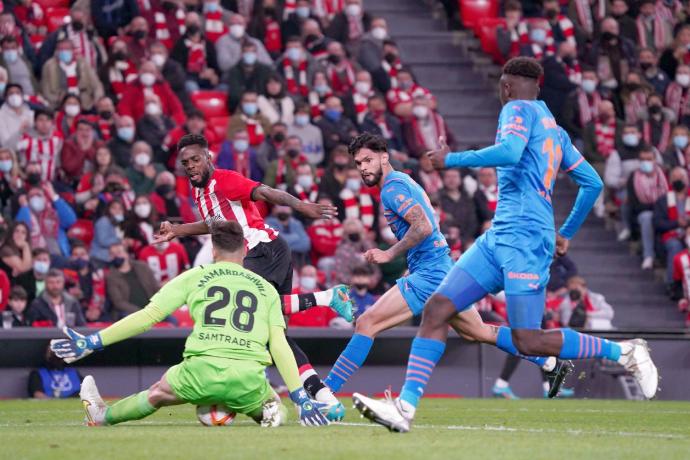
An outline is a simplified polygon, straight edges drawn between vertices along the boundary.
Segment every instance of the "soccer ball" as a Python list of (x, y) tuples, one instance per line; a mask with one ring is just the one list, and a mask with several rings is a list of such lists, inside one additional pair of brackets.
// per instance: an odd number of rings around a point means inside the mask
[(237, 414), (225, 406), (219, 404), (217, 405), (211, 405), (197, 406), (196, 411), (197, 417), (200, 423), (206, 426), (228, 426), (232, 424)]

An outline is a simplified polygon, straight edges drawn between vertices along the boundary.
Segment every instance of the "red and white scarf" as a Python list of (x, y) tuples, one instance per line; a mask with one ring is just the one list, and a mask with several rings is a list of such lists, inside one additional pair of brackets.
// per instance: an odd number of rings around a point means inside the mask
[(588, 95), (584, 90), (578, 89), (578, 106), (580, 122), (580, 127), (585, 127), (590, 121), (598, 116), (598, 107), (601, 101), (601, 95), (596, 91)]
[(211, 12), (207, 11), (204, 15), (204, 22), (205, 38), (210, 42), (214, 44), (220, 37), (228, 32), (228, 29), (222, 20), (223, 16), (222, 10), (218, 9), (217, 11)]
[(283, 7), (283, 20), (287, 20), (290, 15), (296, 11), (296, 0), (285, 0)]
[(234, 170), (246, 178), (250, 178), (251, 174), (250, 162), (249, 153), (248, 151), (242, 153), (235, 151), (233, 151)]
[(612, 120), (605, 125), (598, 121), (596, 121), (594, 126), (595, 130), (595, 135), (597, 146), (597, 150), (604, 158), (608, 158), (615, 148), (616, 121)]
[(355, 17), (347, 15), (348, 27), (348, 38), (351, 42), (357, 40), (362, 36), (364, 29), (361, 13), (359, 16)]
[(582, 80), (581, 66), (577, 60), (575, 60), (572, 65), (570, 65), (563, 63), (564, 68), (567, 75), (569, 79), (573, 84), (580, 85)]
[(332, 19), (335, 15), (343, 10), (344, 6), (344, 0), (313, 0), (313, 8), (316, 15), (323, 18)]
[(57, 241), (59, 226), (59, 219), (57, 213), (51, 204), (46, 204), (45, 208), (41, 213), (37, 214), (30, 212), (30, 230), (31, 246), (34, 248), (48, 248), (47, 238), (53, 241)]
[(574, 0), (578, 22), (583, 29), (591, 36), (594, 32), (594, 23), (602, 20), (606, 15), (606, 0), (595, 0), (596, 5), (591, 5), (590, 0)]
[(433, 122), (434, 132), (430, 137), (425, 137), (420, 125), (420, 121), (415, 117), (411, 118), (411, 122), (417, 145), (421, 146), (427, 149), (435, 149), (437, 146), (437, 141), (440, 136), (446, 136), (444, 121), (440, 114), (433, 112), (430, 115), (432, 124)]
[[(665, 152), (669, 144), (671, 129), (671, 124), (668, 120), (664, 120), (662, 124), (661, 134), (659, 140), (655, 146), (659, 152)], [(643, 134), (643, 138), (647, 144), (652, 144), (652, 128), (649, 119), (643, 123), (642, 128)]]
[(287, 90), (290, 95), (300, 95), (305, 97), (308, 95), (309, 91), (307, 80), (307, 63), (306, 59), (299, 62), (297, 69), (297, 78), (295, 75), (295, 69), (290, 59), (286, 58), (282, 62), (284, 75), (286, 80)]
[(41, 165), (41, 175), (42, 181), (52, 181), (56, 179), (56, 172), (60, 154), (62, 147), (62, 138), (56, 134), (52, 134), (46, 138), (33, 137), (25, 133), (18, 145), (18, 151), (25, 156), (25, 164), (36, 162)]
[[(168, 20), (165, 13), (161, 11), (156, 11), (154, 14), (154, 22), (155, 36), (157, 40), (162, 42), (168, 49), (172, 48), (174, 44), (172, 36), (168, 24)], [(183, 9), (179, 8), (175, 11), (175, 22), (179, 35), (183, 35), (186, 29), (185, 24), (185, 13)]]
[(318, 184), (314, 183), (311, 187), (308, 192), (297, 182), (294, 187), (295, 192), (297, 196), (301, 201), (314, 203), (317, 199), (319, 190), (318, 189)]
[(543, 25), (539, 26), (534, 25), (533, 27), (539, 27), (544, 29), (546, 33), (546, 38), (544, 43), (537, 43), (532, 41), (529, 33), (531, 28), (526, 21), (521, 21), (518, 26), (519, 42), (517, 45), (518, 55), (521, 54), (521, 47), (530, 47), (533, 57), (538, 60), (545, 56), (550, 56), (554, 55), (556, 51), (555, 42), (552, 29), (548, 21), (544, 20)]
[[(575, 35), (575, 30), (574, 25), (570, 19), (565, 15), (559, 14), (557, 17), (557, 23), (561, 30), (566, 42), (570, 43), (574, 46), (577, 46)], [(551, 27), (549, 27), (551, 33), (547, 35), (547, 47), (552, 45), (555, 49), (555, 44), (554, 35)]]
[(648, 32), (647, 23), (643, 17), (638, 17), (636, 21), (638, 36), (638, 41), (640, 48), (653, 48), (657, 50), (662, 50), (667, 46), (669, 37), (667, 35), (666, 24), (662, 18), (657, 14), (655, 16), (651, 25), (653, 29), (653, 44), (648, 43)]
[(373, 90), (367, 95), (362, 95), (358, 92), (353, 92), (352, 96), (358, 125), (362, 123), (368, 111), (368, 101), (370, 97), (374, 95)]
[(73, 58), (72, 63), (66, 64), (61, 61), (59, 63), (60, 68), (62, 71), (64, 76), (67, 89), (67, 93), (79, 96), (79, 79), (77, 67), (77, 60)]
[(319, 117), (325, 109), (325, 100), (333, 94), (331, 91), (322, 97), (315, 91), (310, 91), (308, 97), (308, 101), (310, 105), (311, 115), (312, 119), (315, 119)]
[(70, 25), (67, 28), (67, 34), (73, 45), (74, 49), (75, 55), (82, 57), (87, 64), (93, 68), (96, 68), (97, 62), (97, 53), (95, 48), (92, 44), (86, 32), (85, 31), (75, 32)]
[(241, 116), (246, 125), (246, 129), (248, 134), (249, 140), (249, 144), (252, 146), (257, 146), (263, 142), (265, 135), (263, 128), (261, 124), (258, 120), (254, 119), (242, 114)]
[(186, 71), (191, 74), (199, 74), (206, 68), (206, 56), (205, 43), (203, 40), (197, 43), (185, 38), (184, 43), (188, 50), (188, 54), (186, 67)]
[(478, 184), (478, 188), (484, 195), (487, 201), (488, 206), (491, 211), (495, 212), (497, 204), (498, 198), (498, 185), (493, 185), (489, 187), (486, 187), (481, 184)]
[(355, 74), (351, 64), (345, 60), (342, 70), (338, 70), (335, 65), (329, 65), (327, 69), (327, 73), (331, 89), (337, 94), (345, 94), (353, 90), (355, 79)]
[(685, 115), (690, 115), (690, 92), (689, 88), (684, 88), (676, 82), (671, 82), (668, 87), (666, 92), (665, 105), (672, 110), (677, 120), (679, 120)]
[(374, 204), (372, 196), (369, 190), (363, 187), (359, 191), (356, 196), (354, 192), (347, 188), (344, 188), (341, 192), (339, 196), (343, 203), (345, 208), (345, 214), (346, 218), (352, 218), (359, 219), (366, 229), (371, 229), (374, 223)]
[(664, 174), (660, 167), (656, 163), (654, 166), (654, 172), (650, 175), (648, 175), (639, 170), (634, 172), (633, 181), (635, 194), (640, 203), (649, 205), (653, 204), (662, 196), (667, 193), (669, 186)]
[(106, 120), (99, 118), (98, 123), (98, 128), (101, 134), (102, 140), (107, 141), (111, 139), (112, 135), (111, 128), (112, 130), (112, 124)]
[(402, 64), (399, 59), (392, 65), (383, 59), (381, 66), (384, 70), (388, 76), (390, 80), (390, 88), (398, 88), (398, 84), (397, 77), (398, 73), (402, 68)]
[(112, 90), (119, 102), (126, 88), (127, 84), (137, 79), (138, 75), (134, 64), (130, 61), (117, 61), (109, 68), (109, 77)]
[[(667, 207), (667, 216), (670, 221), (678, 221), (679, 217), (677, 205), (677, 200), (676, 193), (671, 190), (666, 193)], [(664, 243), (669, 240), (679, 238), (681, 229), (676, 228), (662, 234), (661, 238)], [(686, 196), (685, 205), (686, 220), (690, 221), (690, 205)]]

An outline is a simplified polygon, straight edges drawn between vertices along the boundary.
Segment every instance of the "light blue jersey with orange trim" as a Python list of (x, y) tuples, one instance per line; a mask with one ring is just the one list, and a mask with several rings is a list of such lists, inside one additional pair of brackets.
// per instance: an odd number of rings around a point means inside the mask
[(559, 168), (568, 171), (574, 169), (583, 161), (582, 156), (572, 145), (568, 137), (557, 124), (552, 114), (542, 101), (530, 100), (517, 100), (506, 103), (500, 114), (496, 140), (496, 144), (507, 143), (519, 148), (524, 145), (519, 161), (515, 164), (497, 167), (499, 198), (493, 222), (493, 227), (496, 231), (507, 230), (521, 225), (534, 226), (549, 232), (554, 232), (554, 223), (552, 203), (552, 195), (555, 181)]
[(391, 229), (398, 240), (402, 240), (411, 226), (404, 218), (408, 211), (417, 204), (421, 206), (430, 222), (433, 230), (431, 234), (416, 246), (408, 250), (407, 257), (407, 262), (410, 273), (422, 268), (433, 268), (434, 261), (449, 255), (449, 249), (447, 243), (436, 222), (430, 201), (424, 190), (412, 179), (407, 174), (397, 171), (389, 173), (381, 189), (381, 202), (384, 208), (384, 215)]

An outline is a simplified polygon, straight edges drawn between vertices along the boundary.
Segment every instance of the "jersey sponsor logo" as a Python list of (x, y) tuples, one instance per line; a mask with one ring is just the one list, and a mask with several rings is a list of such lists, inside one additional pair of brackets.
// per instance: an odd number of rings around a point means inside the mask
[(448, 245), (448, 244), (444, 237), (443, 239), (434, 240), (433, 245), (435, 246), (433, 247), (440, 248), (447, 247)]
[(536, 283), (528, 283), (528, 287), (532, 289), (536, 290), (540, 288), (540, 285)]
[(249, 340), (242, 338), (238, 338), (227, 334), (219, 333), (199, 332), (198, 339), (204, 341), (211, 341), (222, 342), (228, 344), (246, 348), (249, 349), (251, 348), (251, 343)]
[(540, 278), (539, 275), (533, 273), (519, 272), (509, 272), (508, 274), (508, 278), (510, 279), (527, 280), (537, 280), (537, 282)]

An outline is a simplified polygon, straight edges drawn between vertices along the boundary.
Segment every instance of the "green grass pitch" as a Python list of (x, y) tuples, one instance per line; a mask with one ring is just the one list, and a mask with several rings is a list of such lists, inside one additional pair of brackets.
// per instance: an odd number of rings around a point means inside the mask
[[(344, 424), (320, 428), (302, 428), (296, 422), (292, 408), (290, 425), (275, 429), (262, 429), (245, 417), (239, 416), (231, 427), (203, 427), (196, 420), (193, 406), (166, 407), (145, 420), (112, 427), (89, 428), (82, 426), (83, 414), (79, 400), (56, 401), (0, 401), (0, 459), (127, 459), (277, 459), (346, 459), (350, 460), (369, 459), (531, 459), (690, 459), (690, 402), (645, 402), (586, 400), (552, 401), (530, 400), (511, 401), (501, 400), (431, 399), (422, 402), (413, 431), (406, 434), (392, 434), (380, 426), (370, 424), (354, 410), (349, 410)], [(348, 397), (343, 402), (352, 405)]]

